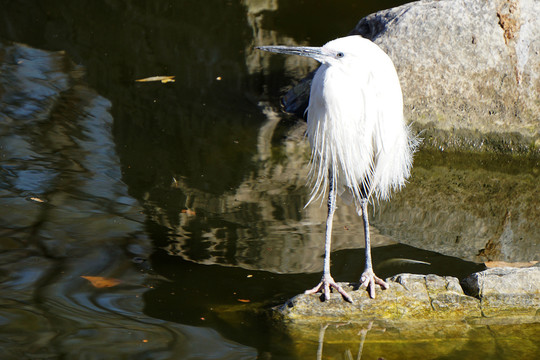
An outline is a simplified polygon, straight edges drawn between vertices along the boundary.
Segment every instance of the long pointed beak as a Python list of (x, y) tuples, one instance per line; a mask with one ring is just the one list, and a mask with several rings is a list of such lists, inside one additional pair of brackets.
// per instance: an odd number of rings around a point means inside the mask
[(277, 53), (292, 55), (297, 55), (312, 58), (323, 63), (323, 59), (328, 56), (321, 47), (301, 47), (279, 46), (259, 46), (255, 49)]

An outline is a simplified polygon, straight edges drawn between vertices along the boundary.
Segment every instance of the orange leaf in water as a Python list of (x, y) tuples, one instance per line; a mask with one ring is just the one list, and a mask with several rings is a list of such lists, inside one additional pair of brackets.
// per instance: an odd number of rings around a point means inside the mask
[(249, 303), (251, 301), (247, 299), (237, 299), (237, 301), (245, 303)]
[(96, 276), (80, 276), (83, 278), (91, 282), (92, 285), (97, 288), (102, 288), (113, 287), (121, 283), (121, 281), (117, 279), (112, 278), (108, 278)]

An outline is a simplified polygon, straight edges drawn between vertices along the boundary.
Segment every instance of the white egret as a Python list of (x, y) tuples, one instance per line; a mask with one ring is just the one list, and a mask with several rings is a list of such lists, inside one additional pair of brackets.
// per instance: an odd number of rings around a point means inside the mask
[(375, 298), (375, 286), (379, 285), (385, 290), (389, 285), (374, 274), (372, 265), (368, 215), (368, 203), (372, 198), (386, 200), (393, 190), (400, 190), (409, 176), (417, 140), (411, 134), (404, 121), (402, 92), (396, 70), (389, 56), (374, 43), (356, 34), (331, 41), (321, 47), (259, 46), (259, 50), (310, 57), (322, 64), (316, 72), (312, 81), (307, 116), (307, 134), (312, 150), (310, 165), (309, 182), (312, 186), (311, 197), (308, 204), (324, 195), (328, 190), (328, 212), (326, 226), (324, 267), (321, 282), (307, 293), (323, 292), (325, 299), (329, 299), (331, 287), (336, 289), (346, 300), (353, 302), (350, 295), (333, 280), (330, 271), (330, 262), (332, 223), (338, 195), (354, 201), (358, 213), (363, 219), (365, 239), (365, 268), (360, 280), (361, 286), (366, 286), (371, 298)]

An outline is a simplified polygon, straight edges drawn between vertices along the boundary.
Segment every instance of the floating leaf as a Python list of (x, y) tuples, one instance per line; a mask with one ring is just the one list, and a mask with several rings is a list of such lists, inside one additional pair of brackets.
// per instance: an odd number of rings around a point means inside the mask
[(121, 281), (117, 279), (112, 278), (108, 278), (96, 276), (80, 276), (83, 278), (89, 281), (94, 287), (99, 288), (103, 288), (112, 287), (117, 285), (121, 283)]
[(237, 301), (244, 303), (248, 303), (251, 301), (247, 299), (237, 299)]
[(152, 76), (154, 77), (149, 77), (135, 80), (135, 81), (140, 82), (152, 82), (159, 81), (163, 83), (174, 82), (175, 82), (175, 76)]

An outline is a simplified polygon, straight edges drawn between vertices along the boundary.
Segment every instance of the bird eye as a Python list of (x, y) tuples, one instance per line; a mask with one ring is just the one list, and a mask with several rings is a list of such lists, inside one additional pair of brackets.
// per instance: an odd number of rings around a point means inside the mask
[(343, 52), (338, 52), (336, 55), (337, 58), (343, 58), (345, 56)]

